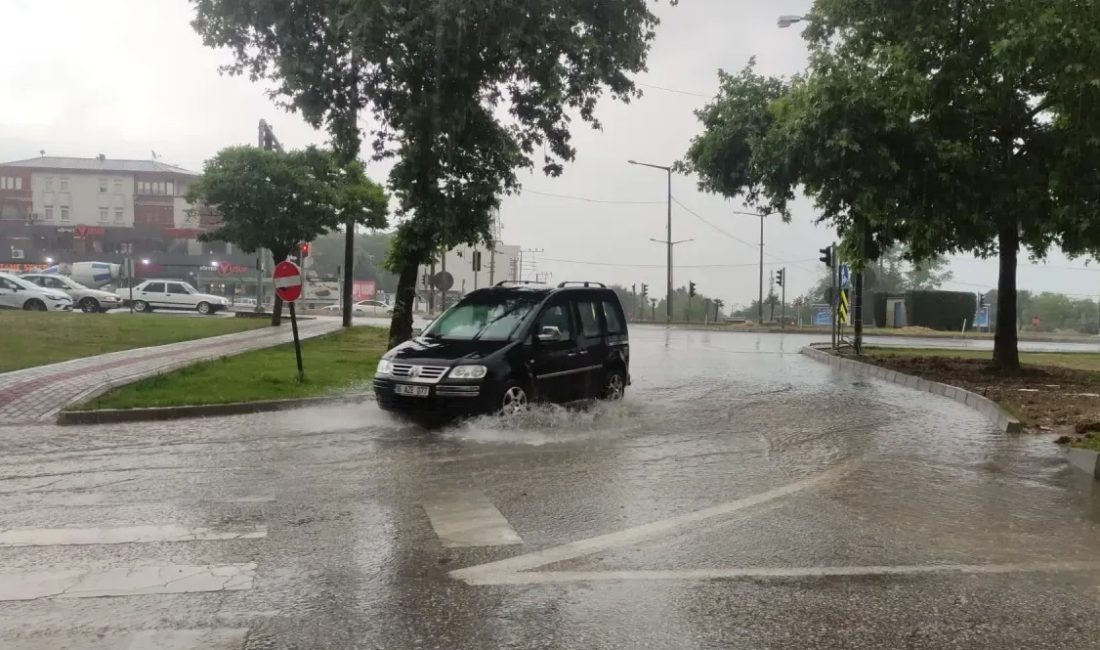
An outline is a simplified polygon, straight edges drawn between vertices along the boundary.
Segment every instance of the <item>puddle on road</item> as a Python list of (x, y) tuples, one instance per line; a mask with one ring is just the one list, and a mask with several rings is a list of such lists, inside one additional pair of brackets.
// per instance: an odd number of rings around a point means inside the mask
[(441, 432), (443, 437), (465, 442), (514, 444), (536, 446), (574, 443), (598, 438), (606, 439), (620, 436), (636, 427), (642, 421), (643, 405), (629, 399), (613, 403), (599, 402), (577, 406), (565, 406), (546, 404), (535, 406), (525, 412), (507, 416), (482, 416), (448, 427)]

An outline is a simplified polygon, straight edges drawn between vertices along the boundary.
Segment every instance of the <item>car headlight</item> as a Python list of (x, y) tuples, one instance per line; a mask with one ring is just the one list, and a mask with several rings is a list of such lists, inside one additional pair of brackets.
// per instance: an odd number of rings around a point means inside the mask
[(460, 365), (453, 368), (450, 373), (450, 378), (459, 379), (483, 379), (487, 374), (487, 370), (486, 366), (480, 365)]
[(382, 359), (378, 363), (376, 371), (376, 375), (387, 375), (392, 372), (393, 364), (390, 360)]
[(55, 294), (46, 294), (47, 298), (54, 301), (62, 301), (68, 299), (67, 296), (63, 296)]

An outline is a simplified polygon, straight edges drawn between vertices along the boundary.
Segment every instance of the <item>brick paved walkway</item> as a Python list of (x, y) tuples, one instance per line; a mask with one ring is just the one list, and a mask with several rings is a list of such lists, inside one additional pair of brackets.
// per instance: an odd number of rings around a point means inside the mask
[[(60, 410), (71, 404), (89, 399), (120, 385), (197, 362), (281, 344), (293, 340), (289, 322), (278, 328), (262, 328), (250, 331), (153, 347), (141, 348), (79, 359), (0, 374), (0, 426), (52, 421)], [(339, 330), (339, 319), (319, 319), (300, 322), (300, 338), (310, 338)]]

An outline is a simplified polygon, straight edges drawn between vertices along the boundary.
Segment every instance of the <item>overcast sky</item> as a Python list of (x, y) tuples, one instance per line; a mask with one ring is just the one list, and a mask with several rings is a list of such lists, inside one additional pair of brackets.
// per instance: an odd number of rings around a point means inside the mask
[[(326, 143), (326, 136), (279, 109), (264, 95), (265, 86), (217, 74), (217, 66), (230, 61), (227, 53), (206, 49), (188, 24), (193, 14), (186, 0), (4, 0), (5, 37), (0, 42), (0, 162), (30, 158), (43, 149), (52, 155), (149, 159), (154, 149), (162, 160), (196, 170), (222, 146), (255, 142), (257, 120), (264, 117), (287, 147)], [(665, 250), (648, 240), (665, 238), (665, 176), (661, 171), (627, 165), (628, 158), (665, 165), (681, 157), (699, 126), (693, 114), (715, 90), (717, 69), (739, 70), (755, 54), (763, 73), (790, 75), (806, 66), (806, 49), (798, 29), (777, 29), (777, 15), (805, 13), (812, 0), (684, 0), (674, 9), (665, 0), (654, 7), (662, 19), (646, 73), (638, 77), (646, 96), (628, 105), (605, 100), (598, 111), (603, 131), (576, 126), (577, 159), (559, 179), (524, 175), (525, 194), (505, 199), (502, 209), (504, 241), (543, 251), (533, 255), (540, 271), (551, 271), (554, 279), (594, 279), (627, 284), (648, 282), (652, 294), (663, 294)], [(725, 299), (727, 304), (748, 303), (757, 293), (759, 220), (731, 213), (743, 207), (699, 192), (693, 178), (673, 177), (673, 205), (673, 239), (695, 239), (676, 248), (676, 286), (695, 280), (701, 293)], [(765, 227), (765, 272), (788, 267), (788, 298), (808, 290), (822, 273), (816, 251), (834, 238), (831, 230), (813, 224), (813, 205), (803, 200), (790, 224), (770, 220)], [(1092, 295), (1100, 294), (1100, 271), (1055, 253), (1044, 266), (1021, 263), (1020, 288)], [(976, 292), (996, 286), (996, 262), (956, 256), (951, 262), (957, 280), (945, 288)], [(388, 169), (372, 165), (372, 176), (383, 179)], [(581, 197), (590, 201), (554, 197), (547, 194)]]

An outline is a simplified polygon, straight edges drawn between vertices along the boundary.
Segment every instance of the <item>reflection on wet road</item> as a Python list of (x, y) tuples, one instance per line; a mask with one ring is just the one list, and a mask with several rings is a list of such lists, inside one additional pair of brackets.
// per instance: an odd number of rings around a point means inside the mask
[(0, 648), (610, 648), (1094, 647), (1100, 627), (1100, 497), (1095, 483), (1070, 471), (1049, 438), (1000, 435), (982, 416), (943, 398), (842, 374), (797, 354), (808, 337), (675, 331), (639, 326), (632, 331), (634, 381), (624, 402), (579, 408), (539, 408), (511, 419), (484, 418), (429, 432), (381, 413), (370, 402), (255, 416), (86, 428), (0, 428)]

